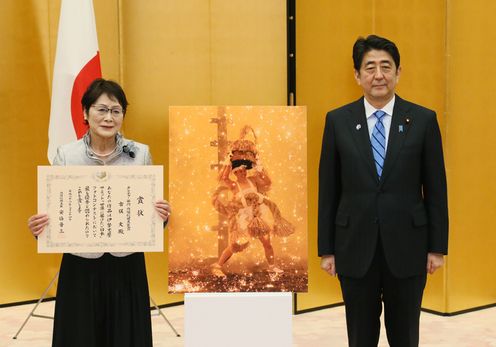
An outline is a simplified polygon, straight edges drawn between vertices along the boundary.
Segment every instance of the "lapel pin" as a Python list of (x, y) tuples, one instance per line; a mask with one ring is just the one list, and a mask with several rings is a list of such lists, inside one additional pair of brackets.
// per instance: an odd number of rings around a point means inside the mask
[(405, 120), (406, 124), (409, 124), (410, 122), (410, 118), (408, 117), (407, 116)]
[(399, 125), (399, 133), (402, 133), (403, 131), (403, 125)]
[(356, 126), (356, 130), (360, 130), (361, 128), (361, 124), (357, 124)]

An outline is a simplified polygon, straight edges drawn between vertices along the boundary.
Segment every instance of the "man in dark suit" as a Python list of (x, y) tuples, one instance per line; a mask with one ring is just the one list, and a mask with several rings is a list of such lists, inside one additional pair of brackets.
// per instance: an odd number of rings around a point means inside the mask
[(358, 100), (328, 113), (326, 119), (319, 170), (319, 206), (318, 251), (321, 258), (321, 267), (331, 275), (338, 274), (345, 304), (349, 345), (353, 347), (377, 346), (380, 332), (380, 317), (384, 303), (386, 332), (390, 347), (418, 346), (420, 308), (427, 275), (443, 265), (443, 255), (447, 254), (448, 232), (447, 191), (441, 137), (435, 112), (402, 99), (394, 93), (401, 72), (399, 51), (394, 43), (384, 38), (372, 35), (357, 40), (353, 48), (355, 79), (363, 90), (364, 96)]

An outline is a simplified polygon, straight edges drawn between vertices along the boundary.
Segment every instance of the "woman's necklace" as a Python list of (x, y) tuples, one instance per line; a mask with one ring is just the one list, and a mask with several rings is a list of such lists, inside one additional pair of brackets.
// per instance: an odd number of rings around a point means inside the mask
[(91, 149), (93, 153), (97, 156), (101, 158), (107, 157), (114, 153), (116, 151), (117, 147), (116, 145), (113, 150), (109, 152), (105, 153), (100, 153), (96, 151), (92, 148)]

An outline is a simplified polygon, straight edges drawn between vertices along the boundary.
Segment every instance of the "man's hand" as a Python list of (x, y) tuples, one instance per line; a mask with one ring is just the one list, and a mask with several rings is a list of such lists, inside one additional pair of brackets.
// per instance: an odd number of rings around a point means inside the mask
[(321, 268), (332, 276), (336, 276), (335, 262), (335, 258), (334, 255), (326, 255), (321, 257)]
[(443, 254), (435, 253), (428, 253), (427, 260), (427, 271), (429, 274), (433, 274), (436, 270), (444, 265), (444, 256)]

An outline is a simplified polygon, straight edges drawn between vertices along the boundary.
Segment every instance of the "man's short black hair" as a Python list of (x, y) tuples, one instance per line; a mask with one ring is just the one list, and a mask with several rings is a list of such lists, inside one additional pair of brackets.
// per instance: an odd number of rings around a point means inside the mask
[(384, 38), (374, 35), (369, 35), (367, 38), (359, 37), (355, 43), (353, 47), (353, 55), (354, 69), (359, 72), (363, 59), (364, 55), (368, 52), (372, 50), (380, 50), (385, 51), (390, 54), (394, 61), (397, 69), (400, 67), (400, 56), (399, 51), (394, 42)]

